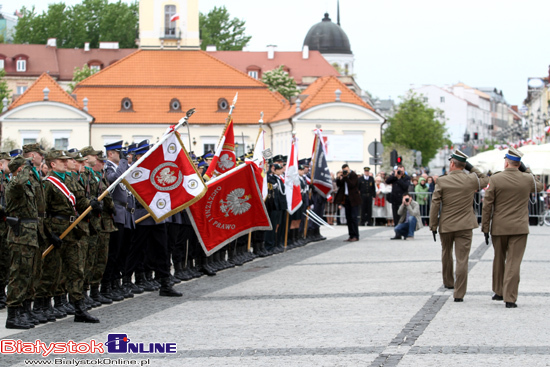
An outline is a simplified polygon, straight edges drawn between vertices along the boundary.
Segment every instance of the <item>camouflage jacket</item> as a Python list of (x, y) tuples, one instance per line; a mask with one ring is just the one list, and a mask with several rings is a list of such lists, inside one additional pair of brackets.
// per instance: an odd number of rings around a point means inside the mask
[(30, 180), (33, 173), (30, 167), (27, 166), (15, 176), (13, 176), (6, 188), (6, 211), (9, 216), (29, 220), (37, 220), (34, 222), (21, 222), (19, 225), (19, 235), (16, 235), (15, 231), (11, 230), (8, 231), (8, 242), (24, 245), (38, 247), (38, 212), (35, 193)]

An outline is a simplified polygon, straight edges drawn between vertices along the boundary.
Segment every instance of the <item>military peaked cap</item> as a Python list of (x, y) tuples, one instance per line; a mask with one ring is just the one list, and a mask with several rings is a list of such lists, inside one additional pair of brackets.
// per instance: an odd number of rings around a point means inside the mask
[(47, 161), (48, 160), (63, 159), (69, 159), (70, 157), (64, 152), (66, 151), (58, 150), (53, 150), (49, 152), (48, 152), (46, 156)]
[(449, 160), (453, 158), (461, 162), (466, 162), (466, 161), (469, 157), (464, 153), (458, 149), (456, 149), (455, 152), (452, 153), (449, 159)]
[(107, 151), (110, 150), (118, 150), (118, 151), (122, 150), (122, 146), (123, 142), (124, 141), (120, 140), (118, 141), (104, 145), (104, 146)]
[(101, 151), (96, 150), (91, 146), (86, 146), (80, 150), (80, 152), (83, 156), (92, 155), (98, 155), (103, 152)]
[(15, 149), (11, 151), (10, 150), (9, 155), (12, 157), (17, 157), (15, 156), (20, 155), (24, 152), (20, 149)]
[(521, 159), (523, 155), (523, 153), (514, 148), (510, 147), (504, 158), (510, 159), (510, 160), (518, 162), (522, 160)]
[(40, 145), (39, 143), (34, 143), (32, 144), (27, 144), (22, 147), (22, 149), (23, 153), (27, 153), (34, 152), (41, 153), (39, 154), (45, 155), (46, 153)]
[(13, 157), (8, 164), (8, 166), (9, 170), (13, 173), (14, 172), (20, 167), (24, 164), (25, 164), (27, 160), (22, 156), (20, 155), (16, 155), (18, 156)]

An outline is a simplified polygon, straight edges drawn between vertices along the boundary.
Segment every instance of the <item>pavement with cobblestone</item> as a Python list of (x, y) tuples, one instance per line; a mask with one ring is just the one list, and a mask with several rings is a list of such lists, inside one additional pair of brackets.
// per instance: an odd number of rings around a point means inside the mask
[[(481, 232), (475, 229), (470, 258), (468, 290), (463, 303), (454, 303), (452, 291), (442, 288), (439, 238), (435, 244), (431, 232), (425, 228), (416, 233), (414, 241), (389, 241), (394, 231), (387, 227), (360, 227), (360, 241), (351, 243), (345, 242), (347, 230), (344, 225), (332, 230), (322, 230), (329, 239), (277, 255), (252, 261), (240, 267), (226, 270), (213, 277), (205, 277), (175, 286), (185, 294), (182, 298), (163, 298), (152, 292), (90, 312), (101, 319), (101, 324), (76, 324), (69, 318), (26, 331), (0, 329), (0, 343), (10, 339), (26, 342), (107, 341), (108, 334), (124, 333), (135, 343), (177, 343), (176, 354), (152, 354), (56, 355), (45, 358), (20, 354), (0, 354), (0, 366), (25, 366), (25, 360), (44, 361), (66, 365), (109, 357), (125, 365), (143, 360), (151, 366), (429, 366), (550, 366), (550, 274), (549, 227), (532, 227), (521, 271), (518, 309), (505, 309), (504, 303), (491, 300), (491, 275), (493, 248), (485, 245)], [(6, 313), (4, 309), (0, 314), (0, 322), (5, 322)]]

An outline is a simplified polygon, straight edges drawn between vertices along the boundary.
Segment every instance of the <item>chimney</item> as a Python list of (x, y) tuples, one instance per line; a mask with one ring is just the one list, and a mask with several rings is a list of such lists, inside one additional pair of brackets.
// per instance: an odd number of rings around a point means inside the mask
[(207, 45), (206, 50), (208, 52), (216, 52), (217, 50), (217, 49), (216, 45)]
[(335, 101), (338, 102), (342, 101), (340, 99), (340, 97), (342, 92), (338, 89), (335, 92), (336, 97)]
[(49, 100), (49, 93), (50, 91), (47, 87), (43, 89), (44, 97), (44, 99), (42, 100), (47, 101)]
[(89, 42), (85, 42), (84, 47), (84, 51), (86, 52), (90, 51), (90, 44)]
[(86, 96), (83, 100), (83, 110), (86, 112), (88, 112), (88, 99)]
[(298, 98), (297, 97), (295, 104), (296, 102), (296, 113), (302, 112), (301, 111), (301, 100)]
[(48, 38), (46, 46), (49, 47), (57, 48), (56, 47), (56, 38)]
[(303, 59), (309, 59), (309, 47), (308, 45), (304, 45), (303, 47), (302, 56)]
[(268, 45), (267, 48), (268, 55), (268, 59), (274, 59), (274, 57), (275, 51), (277, 46), (275, 45)]
[(5, 97), (4, 98), (2, 101), (3, 106), (2, 113), (7, 111), (8, 107), (8, 99), (9, 98)]

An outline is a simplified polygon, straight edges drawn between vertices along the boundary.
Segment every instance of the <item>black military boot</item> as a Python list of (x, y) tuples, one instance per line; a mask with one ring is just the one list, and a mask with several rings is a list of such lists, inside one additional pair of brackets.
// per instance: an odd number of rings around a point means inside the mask
[(42, 313), (48, 322), (55, 322), (57, 319), (55, 315), (50, 308), (51, 306), (51, 301), (49, 298), (43, 297), (45, 298), (37, 298), (35, 301), (33, 306), (34, 310), (35, 310), (39, 309)]
[(125, 290), (129, 290), (132, 294), (140, 294), (144, 292), (143, 288), (137, 285), (132, 282), (131, 276), (124, 276), (123, 279), (123, 288), (124, 286)]
[(320, 232), (320, 226), (317, 230), (317, 234), (319, 239), (319, 241), (323, 241), (327, 239), (327, 238), (321, 235)]
[(167, 277), (163, 278), (161, 278), (160, 281), (161, 287), (159, 291), (159, 296), (174, 297), (181, 297), (183, 293), (177, 292), (179, 291), (174, 290), (170, 284), (170, 279)]
[(0, 284), (0, 310), (5, 308), (7, 306), (6, 301), (7, 303), (7, 297), (6, 293), (5, 284), (1, 283)]
[(28, 324), (31, 327), (29, 328), (34, 328), (35, 326), (34, 322), (31, 320), (29, 315), (26, 310), (24, 305), (22, 305), (17, 308), (17, 312), (20, 320), (24, 323)]
[(174, 263), (174, 277), (180, 280), (184, 280), (183, 270), (182, 263)]
[(95, 323), (99, 323), (100, 321), (99, 319), (89, 314), (86, 309), (86, 306), (83, 299), (82, 299), (75, 302), (75, 315), (74, 322)]
[(137, 285), (145, 291), (147, 292), (151, 292), (155, 290), (155, 288), (146, 280), (145, 273), (136, 273), (136, 285)]
[(52, 304), (52, 300), (51, 297), (46, 297), (44, 303), (44, 307), (48, 309), (50, 313), (56, 317), (56, 319), (60, 319), (66, 317), (67, 317), (67, 315), (63, 307), (61, 311)]
[(134, 294), (127, 288), (123, 287), (121, 283), (121, 279), (117, 279), (112, 283), (112, 287), (115, 292), (119, 291), (118, 292), (119, 295), (123, 296), (124, 299), (130, 298), (134, 298)]
[(64, 317), (66, 317), (68, 314), (67, 309), (64, 307), (62, 299), (62, 296), (58, 295), (53, 297), (54, 303), (53, 307)]
[(92, 285), (90, 291), (90, 296), (93, 300), (101, 303), (102, 304), (111, 304), (114, 302), (110, 299), (105, 297), (100, 293), (98, 285)]
[(75, 307), (70, 303), (68, 299), (67, 294), (65, 294), (61, 296), (62, 303), (66, 310), (68, 315), (74, 315), (75, 313)]
[(157, 282), (153, 277), (152, 271), (149, 271), (145, 272), (146, 279), (155, 289), (156, 290), (160, 289), (160, 283)]
[(23, 302), (22, 307), (24, 313), (29, 323), (31, 323), (37, 326), (40, 322), (33, 314), (31, 309), (31, 305), (32, 301), (31, 300), (27, 300)]
[(27, 300), (25, 306), (34, 319), (38, 320), (39, 323), (46, 323), (49, 321), (43, 313), (40, 306), (40, 299), (36, 299), (34, 302), (34, 307), (31, 308), (31, 300)]
[[(19, 315), (19, 308), (17, 307), (8, 307), (7, 310), (6, 328), (9, 329), (30, 329), (31, 327), (30, 325), (22, 320), (21, 319)], [(34, 325), (31, 326), (34, 327)]]

